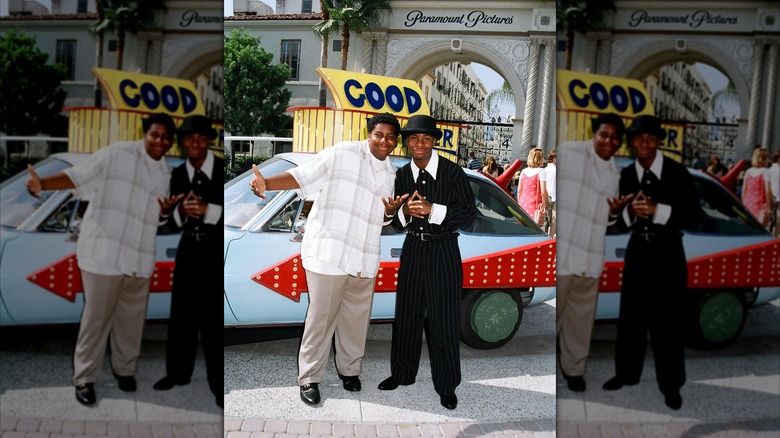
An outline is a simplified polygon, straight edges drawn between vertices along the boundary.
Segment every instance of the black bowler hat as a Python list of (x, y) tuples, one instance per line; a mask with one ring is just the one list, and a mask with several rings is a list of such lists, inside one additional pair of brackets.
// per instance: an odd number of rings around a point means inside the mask
[(641, 115), (633, 119), (631, 125), (627, 128), (626, 132), (629, 138), (637, 134), (648, 133), (656, 136), (660, 140), (666, 139), (666, 131), (661, 126), (661, 122), (657, 117), (650, 115)]
[(209, 117), (202, 115), (190, 115), (183, 120), (182, 124), (177, 133), (181, 137), (193, 133), (197, 133), (206, 135), (213, 140), (217, 137), (217, 131), (212, 126), (212, 122)]
[(405, 127), (401, 129), (401, 135), (405, 138), (410, 135), (416, 133), (421, 133), (433, 136), (438, 140), (443, 136), (442, 131), (436, 127), (435, 119), (427, 115), (417, 115), (410, 117)]

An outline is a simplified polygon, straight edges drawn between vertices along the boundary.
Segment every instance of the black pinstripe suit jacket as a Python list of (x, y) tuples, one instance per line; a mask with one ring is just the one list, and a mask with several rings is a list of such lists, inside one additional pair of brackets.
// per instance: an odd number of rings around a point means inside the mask
[[(407, 223), (407, 228), (420, 232), (433, 233), (451, 232), (467, 225), (476, 219), (476, 208), (474, 202), (474, 196), (465, 173), (461, 167), (443, 157), (439, 157), (437, 174), (434, 180), (427, 172), (419, 175), (418, 181), (414, 180), (410, 162), (397, 171), (395, 185), (395, 195), (412, 194), (417, 190), (429, 203), (447, 206), (447, 215), (440, 225), (429, 223), (427, 218), (423, 219), (412, 218), (411, 222)], [(401, 229), (400, 221), (396, 218), (393, 225)]]

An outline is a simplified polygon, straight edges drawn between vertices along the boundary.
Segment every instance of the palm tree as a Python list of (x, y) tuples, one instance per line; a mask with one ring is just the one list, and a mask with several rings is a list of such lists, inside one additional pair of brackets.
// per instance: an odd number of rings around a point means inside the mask
[(556, 12), (558, 28), (563, 28), (566, 36), (565, 65), (566, 70), (571, 70), (571, 61), (573, 50), (575, 33), (586, 33), (600, 28), (606, 24), (607, 11), (615, 11), (616, 8), (613, 0), (596, 1), (578, 0), (558, 0)]
[[(320, 64), (322, 68), (327, 68), (328, 64), (329, 38), (329, 34), (337, 32), (339, 23), (331, 19), (329, 11), (329, 6), (326, 0), (320, 0), (321, 16), (322, 21), (313, 27), (314, 31), (322, 39), (321, 52), (321, 60)], [(327, 102), (327, 90), (324, 83), (324, 79), (320, 78), (319, 83), (319, 107), (325, 107)]]
[(492, 109), (499, 104), (507, 104), (514, 105), (515, 101), (514, 99), (514, 95), (508, 82), (505, 79), (501, 88), (490, 91), (486, 97), (486, 109), (488, 113), (491, 113)]
[(167, 12), (167, 8), (162, 0), (141, 2), (130, 0), (98, 0), (97, 4), (101, 4), (104, 14), (103, 19), (93, 24), (90, 28), (93, 33), (100, 32), (99, 35), (107, 30), (115, 31), (117, 37), (116, 60), (116, 66), (117, 70), (122, 70), (124, 50), (127, 32), (135, 33), (155, 26), (157, 11)]
[[(105, 14), (102, 0), (96, 0), (96, 10), (98, 18), (98, 21), (89, 26), (89, 32), (97, 38), (96, 51), (96, 68), (103, 68), (103, 59), (104, 31), (106, 30), (105, 19)], [(96, 76), (94, 82), (94, 107), (100, 107), (102, 103), (101, 86)]]
[(341, 24), (341, 33), (342, 37), (341, 46), (341, 70), (347, 70), (347, 58), (349, 49), (350, 31), (363, 32), (379, 26), (385, 13), (392, 13), (392, 8), (389, 0), (334, 0), (332, 4), (326, 5), (329, 9), (331, 20)]
[(736, 104), (739, 105), (739, 95), (733, 82), (729, 79), (727, 86), (725, 88), (715, 91), (710, 98), (710, 114), (714, 117), (719, 117), (724, 107)]

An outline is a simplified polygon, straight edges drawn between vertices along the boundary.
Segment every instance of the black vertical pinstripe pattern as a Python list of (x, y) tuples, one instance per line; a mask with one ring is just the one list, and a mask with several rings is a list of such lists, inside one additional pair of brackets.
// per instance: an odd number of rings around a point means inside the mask
[[(669, 306), (670, 302), (680, 301), (686, 292), (687, 278), (687, 268), (681, 232), (684, 228), (689, 228), (698, 221), (699, 209), (698, 197), (692, 176), (681, 164), (662, 156), (659, 151), (656, 157), (664, 160), (660, 179), (651, 198), (656, 202), (672, 206), (671, 215), (666, 224), (644, 223), (636, 222), (632, 228), (636, 231), (649, 231), (657, 235), (648, 242), (641, 235), (631, 234), (626, 251), (617, 334), (615, 358), (616, 375), (627, 382), (638, 382), (642, 372), (646, 348), (648, 331), (651, 339), (658, 386), (663, 394), (678, 392), (686, 380), (684, 356), (684, 341), (685, 305)], [(642, 188), (633, 165), (622, 170), (620, 184), (620, 195), (635, 194)]]
[[(459, 310), (462, 292), (462, 267), (457, 238), (438, 241), (422, 241), (415, 237), (407, 235), (401, 254), (398, 285), (391, 351), (391, 373), (400, 384), (410, 384), (415, 381), (420, 362), (424, 319), (428, 317), (428, 343), (434, 389), (441, 395), (453, 394), (461, 379), (459, 348)], [(464, 172), (459, 166), (445, 159), (439, 159), (438, 170), (435, 181), (427, 171), (421, 171), (418, 180), (414, 181), (410, 163), (398, 170), (396, 176), (395, 195), (412, 194), (416, 190), (430, 202), (447, 206), (447, 215), (440, 225), (428, 223), (428, 219), (412, 219), (407, 228), (418, 232), (433, 233), (452, 232), (476, 219), (474, 197)]]

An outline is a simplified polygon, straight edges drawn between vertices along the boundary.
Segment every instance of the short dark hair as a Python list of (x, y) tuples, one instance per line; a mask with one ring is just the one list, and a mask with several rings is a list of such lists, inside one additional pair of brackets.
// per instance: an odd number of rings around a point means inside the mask
[(176, 129), (175, 124), (172, 118), (169, 114), (165, 113), (157, 113), (151, 115), (143, 120), (142, 123), (143, 132), (146, 133), (150, 129), (153, 124), (158, 124), (165, 125), (168, 129), (168, 134), (172, 136), (175, 134)]
[(592, 119), (592, 132), (595, 133), (599, 129), (602, 124), (609, 124), (615, 126), (618, 132), (618, 135), (622, 137), (626, 130), (623, 120), (617, 114), (613, 113), (605, 113), (598, 116)]
[(401, 127), (399, 122), (395, 116), (389, 113), (380, 113), (375, 115), (368, 120), (367, 127), (369, 135), (378, 124), (385, 124), (392, 125), (395, 129), (395, 134), (400, 134)]

